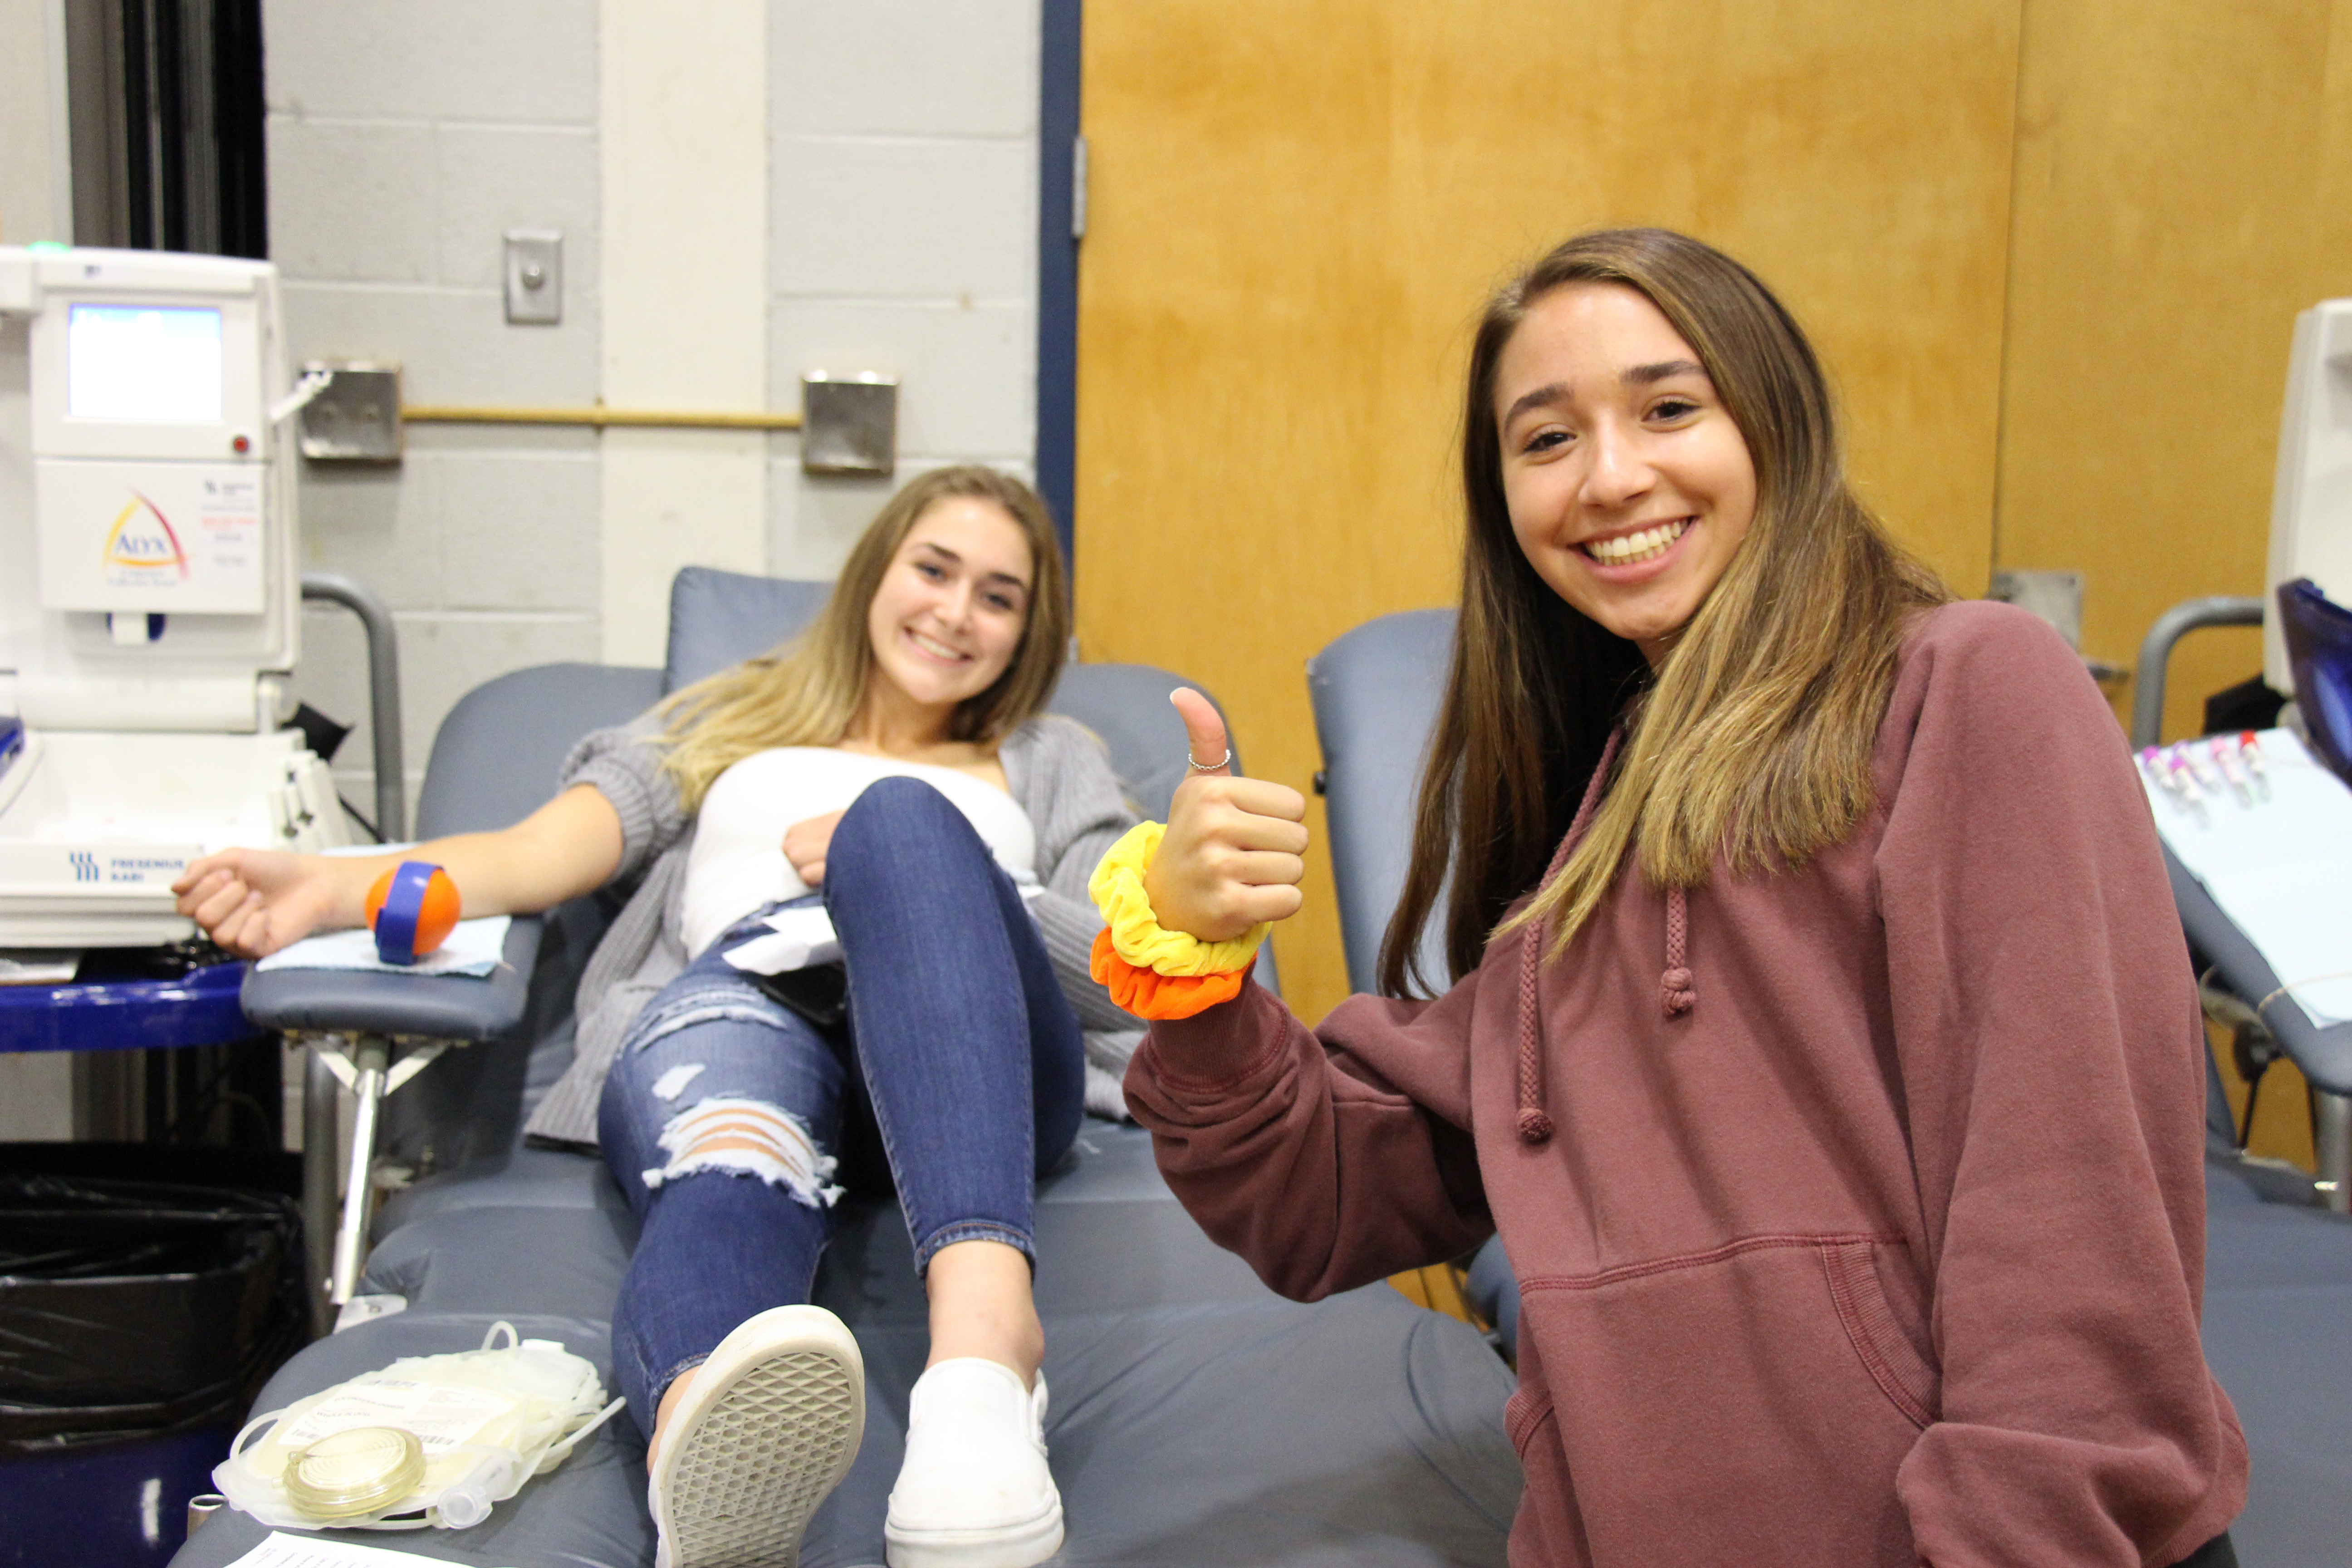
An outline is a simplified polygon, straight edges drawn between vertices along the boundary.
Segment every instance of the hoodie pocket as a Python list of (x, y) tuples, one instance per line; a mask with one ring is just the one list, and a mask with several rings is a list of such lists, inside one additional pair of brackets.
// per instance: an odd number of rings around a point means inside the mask
[(1882, 1237), (1836, 1235), (1753, 1237), (1703, 1252), (1577, 1277), (1532, 1278), (1523, 1282), (1522, 1344), (1534, 1338), (1543, 1382), (1514, 1400), (1506, 1421), (1526, 1468), (1533, 1521), (1549, 1541), (1574, 1540), (1597, 1563), (1739, 1563), (1748, 1568), (1785, 1564), (1914, 1564), (1916, 1556), (1895, 1488), (1895, 1472), (1935, 1411), (1936, 1378), (1892, 1310), (1874, 1264)]
[(1916, 1427), (1923, 1428), (1936, 1419), (1940, 1377), (1896, 1321), (1875, 1265), (1879, 1244), (1864, 1239), (1822, 1243), (1821, 1254), (1833, 1305), (1858, 1358), (1886, 1398)]

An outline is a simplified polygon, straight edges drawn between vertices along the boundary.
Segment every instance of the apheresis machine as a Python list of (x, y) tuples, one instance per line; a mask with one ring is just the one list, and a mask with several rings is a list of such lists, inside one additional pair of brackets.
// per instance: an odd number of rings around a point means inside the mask
[(193, 936), (192, 924), (173, 912), (169, 885), (193, 858), (231, 845), (320, 849), (351, 840), (327, 767), (288, 729), (301, 607), (293, 464), (278, 424), (293, 412), (274, 269), (265, 262), (189, 255), (41, 247), (0, 249), (0, 951), (145, 946)]
[(2296, 317), (2278, 451), (2264, 597), (2264, 677), (2275, 690), (2310, 702), (2320, 695), (2299, 693), (2284, 633), (2279, 599), (2280, 585), (2306, 578), (2338, 605), (2352, 605), (2352, 298), (2322, 301)]

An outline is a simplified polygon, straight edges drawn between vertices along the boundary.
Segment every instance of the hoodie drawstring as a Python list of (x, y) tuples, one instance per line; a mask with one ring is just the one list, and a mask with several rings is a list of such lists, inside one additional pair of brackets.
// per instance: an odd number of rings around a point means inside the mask
[[(1540, 959), (1549, 939), (1549, 920), (1540, 917), (1528, 923), (1521, 952), (1518, 994), (1517, 1133), (1524, 1142), (1539, 1145), (1553, 1136), (1554, 1123), (1545, 1110), (1538, 994)], [(1673, 885), (1666, 891), (1665, 964), (1661, 976), (1661, 1005), (1668, 1017), (1688, 1013), (1696, 999), (1695, 978), (1687, 964), (1687, 910), (1685, 889)], [(1567, 834), (1538, 886), (1538, 890), (1554, 879), (1588, 831), (1624, 734), (1622, 726), (1611, 733)]]
[(1696, 1001), (1695, 977), (1686, 963), (1686, 936), (1687, 918), (1685, 892), (1680, 885), (1670, 886), (1666, 897), (1665, 967), (1661, 978), (1663, 1007), (1667, 1016), (1676, 1016), (1687, 1011)]

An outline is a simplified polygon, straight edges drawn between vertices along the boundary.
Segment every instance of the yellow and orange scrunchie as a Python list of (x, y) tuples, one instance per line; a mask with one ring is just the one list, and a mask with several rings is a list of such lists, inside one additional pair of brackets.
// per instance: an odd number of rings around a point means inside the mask
[(1122, 1008), (1147, 1020), (1183, 1019), (1237, 995), (1249, 966), (1270, 927), (1263, 922), (1237, 939), (1212, 943), (1160, 926), (1141, 883), (1165, 832), (1161, 823), (1145, 822), (1129, 830), (1106, 854), (1089, 879), (1088, 890), (1108, 922), (1090, 952), (1090, 973)]

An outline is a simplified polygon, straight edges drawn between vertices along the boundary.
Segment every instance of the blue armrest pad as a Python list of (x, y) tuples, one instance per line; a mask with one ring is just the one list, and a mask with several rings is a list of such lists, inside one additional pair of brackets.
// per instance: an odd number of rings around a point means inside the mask
[[(2163, 855), (2178, 912), (2190, 942), (2207, 957), (2228, 989), (2249, 1003), (2259, 1005), (2279, 989), (2280, 980), (2264, 958), (2168, 847)], [(2319, 1028), (2292, 998), (2281, 996), (2260, 1009), (2263, 1016), (2287, 1054), (2313, 1084), (2332, 1093), (2352, 1093), (2352, 1023)]]
[(540, 917), (515, 917), (505, 940), (503, 966), (488, 977), (399, 975), (365, 972), (318, 970), (251, 971), (244, 981), (239, 998), (247, 1019), (257, 1027), (276, 1030), (346, 1031), (469, 1041), (494, 1039), (512, 1030), (521, 1020), (542, 931)]

